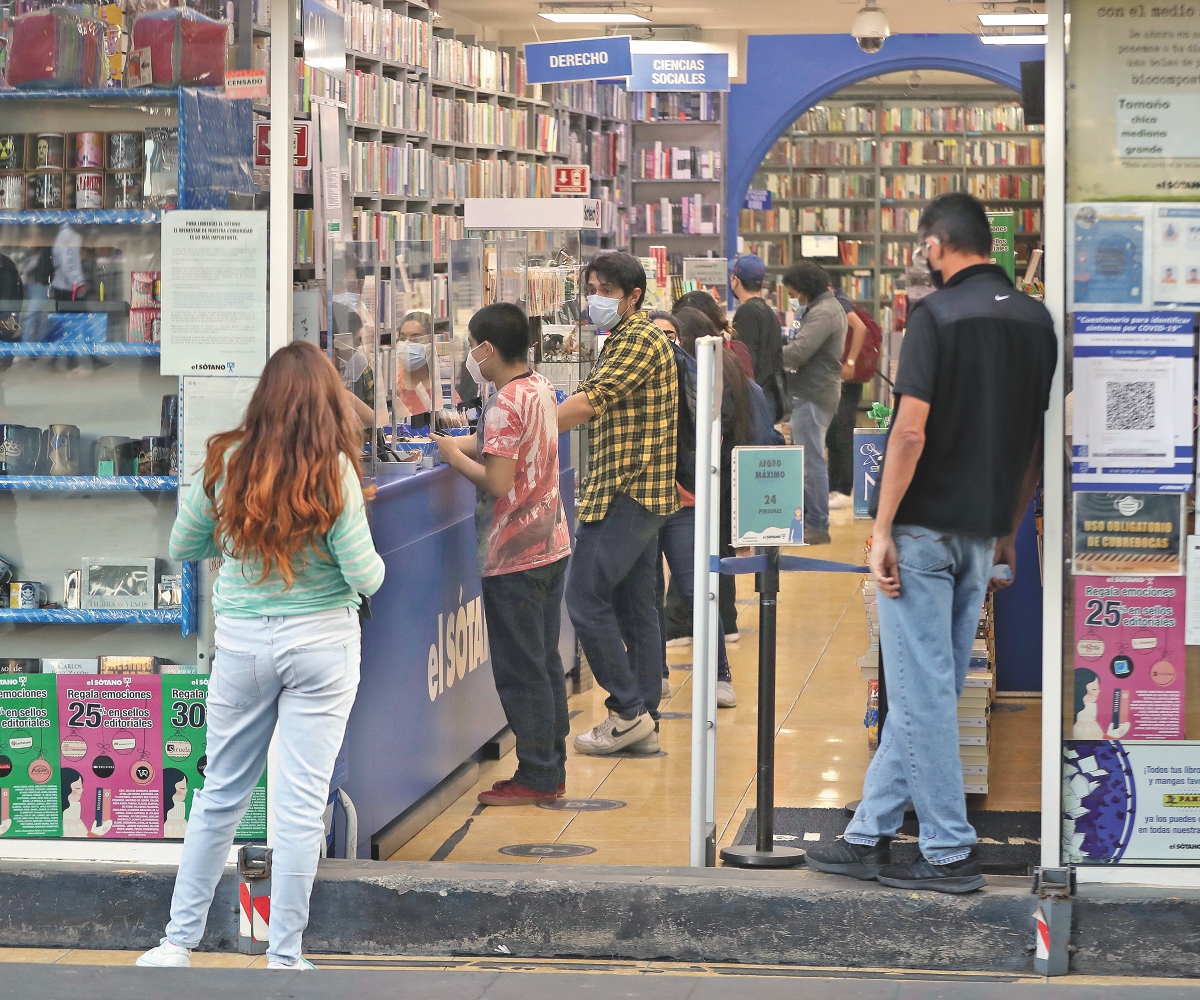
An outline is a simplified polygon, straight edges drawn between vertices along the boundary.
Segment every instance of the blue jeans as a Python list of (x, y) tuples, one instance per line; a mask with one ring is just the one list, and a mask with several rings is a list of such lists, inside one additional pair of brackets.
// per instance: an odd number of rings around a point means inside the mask
[(657, 720), (661, 689), (662, 645), (656, 599), (658, 533), (667, 516), (655, 514), (623, 493), (615, 495), (604, 517), (599, 522), (582, 522), (577, 526), (575, 550), (571, 560), (566, 589), (567, 610), (597, 682), (609, 693), (606, 708), (629, 720), (646, 711)]
[[(695, 507), (684, 507), (668, 518), (659, 532), (659, 548), (666, 561), (679, 592), (681, 600), (690, 613), (694, 596), (694, 544), (696, 525)], [(657, 580), (657, 602), (662, 644), (662, 676), (667, 677), (665, 586), (660, 559)], [(731, 681), (723, 628), (718, 610), (714, 605), (713, 612), (717, 618), (717, 660), (718, 680)]]
[(892, 533), (899, 553), (900, 597), (877, 596), (888, 703), (888, 711), (880, 745), (866, 773), (861, 803), (843, 835), (848, 842), (867, 845), (897, 836), (908, 802), (913, 804), (920, 823), (919, 846), (926, 860), (939, 865), (965, 858), (976, 841), (975, 831), (968, 823), (958, 742), (957, 704), (962, 692), (993, 561), (994, 539), (947, 533), (916, 526), (895, 526)]
[(298, 616), (249, 618), (216, 617), (216, 651), (208, 696), (207, 766), (204, 787), (194, 794), (165, 937), (177, 946), (193, 949), (199, 945), (216, 886), (223, 872), (236, 831), (265, 766), (269, 744), (278, 722), (277, 777), (273, 794), (273, 854), (268, 959), (293, 966), (301, 956), (301, 936), (308, 921), (310, 895), (318, 861), (333, 768), (359, 684), (360, 628), (356, 609), (342, 609)]
[(825, 456), (825, 444), (828, 429), (834, 414), (823, 409), (814, 403), (793, 397), (792, 401), (791, 426), (791, 443), (804, 446), (804, 523), (806, 531), (828, 531), (829, 521), (829, 483), (828, 468)]
[(558, 647), (567, 558), (554, 563), (524, 571), (483, 577), (482, 586), (493, 675), (505, 716), (516, 738), (517, 769), (513, 779), (517, 784), (541, 792), (554, 792), (565, 779), (566, 739), (570, 729), (564, 669)]

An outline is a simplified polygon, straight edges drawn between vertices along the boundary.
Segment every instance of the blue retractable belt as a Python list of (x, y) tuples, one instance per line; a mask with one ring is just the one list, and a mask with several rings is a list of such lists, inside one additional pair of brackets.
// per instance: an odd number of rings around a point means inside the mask
[[(856, 566), (845, 563), (799, 556), (778, 555), (778, 569), (782, 572), (837, 572), (862, 574), (868, 572), (868, 566)], [(761, 553), (753, 556), (721, 558), (717, 556), (710, 556), (710, 572), (715, 572), (725, 575), (733, 575), (766, 572), (767, 568), (767, 554)]]

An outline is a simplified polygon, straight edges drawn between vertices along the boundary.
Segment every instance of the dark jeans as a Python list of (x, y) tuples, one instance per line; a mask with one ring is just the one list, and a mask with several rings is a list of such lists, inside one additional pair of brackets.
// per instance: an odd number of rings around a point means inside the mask
[(842, 382), (839, 406), (826, 433), (826, 447), (828, 451), (828, 470), (830, 491), (853, 497), (853, 431), (856, 424), (859, 403), (862, 398), (863, 384), (855, 382)]
[(564, 670), (558, 647), (567, 558), (535, 569), (482, 578), (482, 587), (493, 674), (497, 690), (507, 720), (515, 736), (518, 765), (513, 781), (540, 792), (554, 792), (565, 779), (566, 741), (570, 729)]
[[(682, 603), (690, 610), (694, 595), (694, 543), (696, 524), (694, 507), (684, 507), (669, 517), (659, 532), (659, 545), (661, 556), (665, 556), (673, 581), (678, 587)], [(667, 626), (665, 603), (665, 590), (660, 558), (659, 563), (657, 600), (659, 612), (660, 630), (662, 634), (662, 676), (667, 678), (666, 647)], [(724, 637), (724, 631), (718, 614), (718, 638), (717, 657), (718, 679), (722, 681), (731, 681), (731, 677)]]
[(647, 710), (657, 721), (661, 687), (662, 648), (656, 601), (658, 532), (667, 517), (653, 513), (623, 493), (615, 496), (601, 521), (579, 523), (576, 532), (576, 543), (566, 587), (567, 609), (596, 680), (609, 694), (605, 706), (629, 720)]

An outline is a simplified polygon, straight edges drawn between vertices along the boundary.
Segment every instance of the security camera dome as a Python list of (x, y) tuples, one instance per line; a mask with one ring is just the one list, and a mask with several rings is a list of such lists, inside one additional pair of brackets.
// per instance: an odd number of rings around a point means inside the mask
[(881, 50), (885, 40), (889, 37), (890, 31), (885, 13), (876, 7), (874, 0), (867, 0), (866, 5), (857, 12), (851, 31), (860, 48), (866, 53), (875, 53)]

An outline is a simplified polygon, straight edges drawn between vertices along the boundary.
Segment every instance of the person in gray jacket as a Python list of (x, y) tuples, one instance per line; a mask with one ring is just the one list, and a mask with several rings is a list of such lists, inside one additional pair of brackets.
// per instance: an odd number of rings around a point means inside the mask
[(782, 280), (794, 301), (793, 306), (798, 314), (803, 310), (803, 319), (796, 338), (783, 349), (783, 366), (788, 375), (788, 389), (791, 400), (791, 442), (805, 447), (804, 480), (804, 541), (810, 544), (830, 543), (828, 468), (825, 455), (825, 435), (839, 405), (841, 388), (841, 360), (847, 329), (847, 316), (830, 288), (831, 281), (827, 271), (810, 262), (802, 262), (789, 268)]

